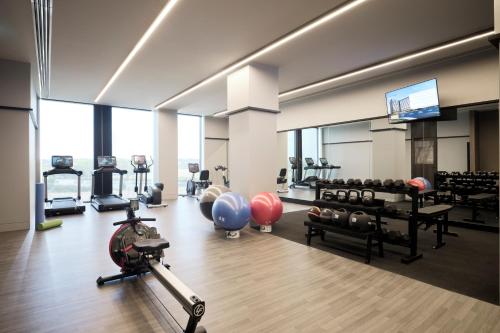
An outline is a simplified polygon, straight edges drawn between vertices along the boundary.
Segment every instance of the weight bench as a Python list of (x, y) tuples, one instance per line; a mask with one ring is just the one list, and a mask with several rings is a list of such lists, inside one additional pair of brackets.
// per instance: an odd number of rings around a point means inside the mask
[(437, 244), (432, 248), (437, 249), (445, 245), (447, 243), (443, 242), (442, 235), (444, 234), (452, 236), (458, 236), (458, 234), (449, 232), (448, 229), (448, 212), (454, 207), (450, 205), (439, 204), (439, 205), (428, 206), (418, 209), (417, 220), (419, 221), (423, 221), (423, 223), (419, 223), (419, 225), (426, 223), (426, 229), (428, 229), (431, 225), (436, 224), (437, 227), (435, 231), (437, 235)]
[(481, 194), (470, 195), (468, 198), (472, 204), (472, 214), (471, 218), (468, 218), (464, 219), (465, 221), (479, 223), (485, 223), (485, 221), (479, 220), (477, 218), (479, 214), (478, 209), (480, 204), (485, 203), (496, 198), (496, 194), (486, 193), (479, 193)]

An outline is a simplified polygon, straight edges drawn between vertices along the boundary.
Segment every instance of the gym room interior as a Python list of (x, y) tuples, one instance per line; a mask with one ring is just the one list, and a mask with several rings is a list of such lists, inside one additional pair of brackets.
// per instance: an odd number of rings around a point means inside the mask
[(0, 154), (5, 157), (0, 172), (0, 332), (500, 332), (499, 160), (500, 0), (0, 0)]

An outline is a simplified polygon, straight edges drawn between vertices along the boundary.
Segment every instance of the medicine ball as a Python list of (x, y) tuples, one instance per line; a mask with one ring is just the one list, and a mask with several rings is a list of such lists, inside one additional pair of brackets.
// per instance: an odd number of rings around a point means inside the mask
[(344, 185), (345, 183), (346, 182), (342, 179), (337, 179), (337, 180), (336, 184), (339, 185)]
[(332, 220), (333, 224), (344, 228), (349, 226), (349, 213), (346, 209), (342, 208), (337, 209), (333, 210)]
[(390, 188), (394, 186), (394, 181), (391, 179), (386, 179), (385, 181), (384, 179), (383, 186), (385, 187)]
[(348, 186), (353, 186), (354, 184), (354, 179), (350, 178), (349, 178), (346, 183)]
[(371, 221), (371, 217), (364, 212), (360, 211), (356, 211), (356, 212), (351, 213), (349, 217), (349, 224), (352, 229), (361, 231), (362, 232), (366, 232), (374, 230), (376, 225)]
[(361, 180), (362, 179), (355, 179), (354, 181), (354, 185), (357, 186), (362, 186), (363, 184)]
[(368, 187), (372, 187), (373, 185), (373, 180), (371, 179), (365, 179), (364, 183), (363, 184)]
[(380, 179), (374, 179), (373, 182), (373, 187), (381, 187), (382, 185), (382, 183)]
[(321, 198), (323, 200), (329, 201), (333, 201), (335, 197), (334, 193), (330, 191), (324, 191)]
[(331, 223), (333, 214), (332, 210), (325, 208), (321, 210), (320, 215), (319, 217), (321, 222), (326, 223)]
[(402, 179), (398, 179), (394, 181), (394, 187), (399, 188), (403, 188), (405, 187), (405, 183)]
[(419, 191), (421, 191), (425, 189), (425, 185), (423, 181), (419, 179), (415, 178), (414, 178), (407, 181), (407, 184), (414, 187), (417, 187)]
[(318, 222), (320, 221), (320, 217), (321, 211), (319, 207), (314, 206), (309, 209), (307, 214), (309, 218), (312, 222)]
[(348, 198), (348, 192), (345, 190), (337, 190), (336, 194), (337, 196), (337, 200), (340, 202), (347, 202)]
[(362, 190), (361, 193), (362, 201), (363, 205), (368, 206), (372, 206), (374, 203), (375, 193), (373, 190), (365, 189), (366, 190)]
[(349, 190), (348, 195), (348, 200), (350, 204), (358, 204), (360, 199), (360, 193), (356, 190)]

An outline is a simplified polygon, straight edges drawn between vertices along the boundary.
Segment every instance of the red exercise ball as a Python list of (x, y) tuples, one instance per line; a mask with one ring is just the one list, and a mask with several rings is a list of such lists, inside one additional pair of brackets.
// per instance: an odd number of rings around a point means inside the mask
[(250, 203), (252, 217), (255, 222), (260, 225), (270, 225), (274, 223), (279, 220), (282, 214), (283, 210), (283, 205), (281, 201), (278, 196), (274, 193), (268, 192), (263, 192), (258, 194), (253, 197)]
[(424, 190), (426, 188), (425, 184), (421, 179), (415, 178), (407, 181), (407, 184), (411, 186), (417, 187), (419, 190), (420, 191)]

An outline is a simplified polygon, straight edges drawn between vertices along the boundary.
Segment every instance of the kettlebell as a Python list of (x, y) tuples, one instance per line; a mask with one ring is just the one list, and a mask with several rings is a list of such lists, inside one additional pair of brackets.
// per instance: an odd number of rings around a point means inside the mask
[(337, 190), (336, 194), (337, 196), (337, 200), (340, 202), (347, 202), (348, 198), (348, 192), (345, 190)]
[(320, 221), (320, 217), (321, 211), (319, 207), (314, 206), (309, 209), (307, 214), (309, 218), (312, 222), (318, 222)]
[(335, 197), (334, 193), (330, 191), (324, 191), (322, 195), (321, 199), (327, 201), (333, 201)]
[(359, 203), (360, 197), (360, 193), (356, 190), (349, 190), (348, 195), (348, 199), (349, 203), (354, 205)]
[(350, 178), (349, 178), (346, 183), (348, 186), (353, 186), (354, 184), (354, 179)]
[(356, 186), (362, 186), (363, 184), (361, 180), (362, 179), (355, 179), (353, 184)]
[(338, 208), (340, 209), (334, 209), (333, 211), (332, 220), (333, 224), (345, 228), (349, 226), (349, 213), (346, 209), (342, 208)]
[(371, 217), (364, 212), (362, 211), (358, 211), (351, 213), (349, 217), (349, 225), (352, 229), (361, 231), (362, 232), (366, 232), (374, 230), (376, 225), (371, 221)]
[(399, 179), (398, 179), (394, 181), (394, 186), (395, 188), (399, 188), (400, 189), (405, 187), (405, 182), (403, 180)]
[(384, 179), (383, 185), (384, 187), (391, 188), (394, 186), (394, 181), (391, 179), (386, 179), (385, 181)]
[(372, 206), (374, 203), (375, 193), (373, 190), (367, 189), (365, 189), (361, 191), (362, 202), (364, 206)]
[(372, 187), (373, 185), (373, 180), (371, 179), (365, 179), (364, 184), (363, 182), (364, 186), (368, 187)]
[(374, 179), (373, 182), (373, 187), (381, 187), (382, 185), (382, 183), (380, 179)]
[(333, 214), (332, 210), (325, 208), (321, 210), (319, 217), (320, 221), (324, 223), (331, 223)]
[(345, 183), (346, 182), (342, 179), (337, 179), (337, 180), (336, 184), (339, 185), (344, 185)]

